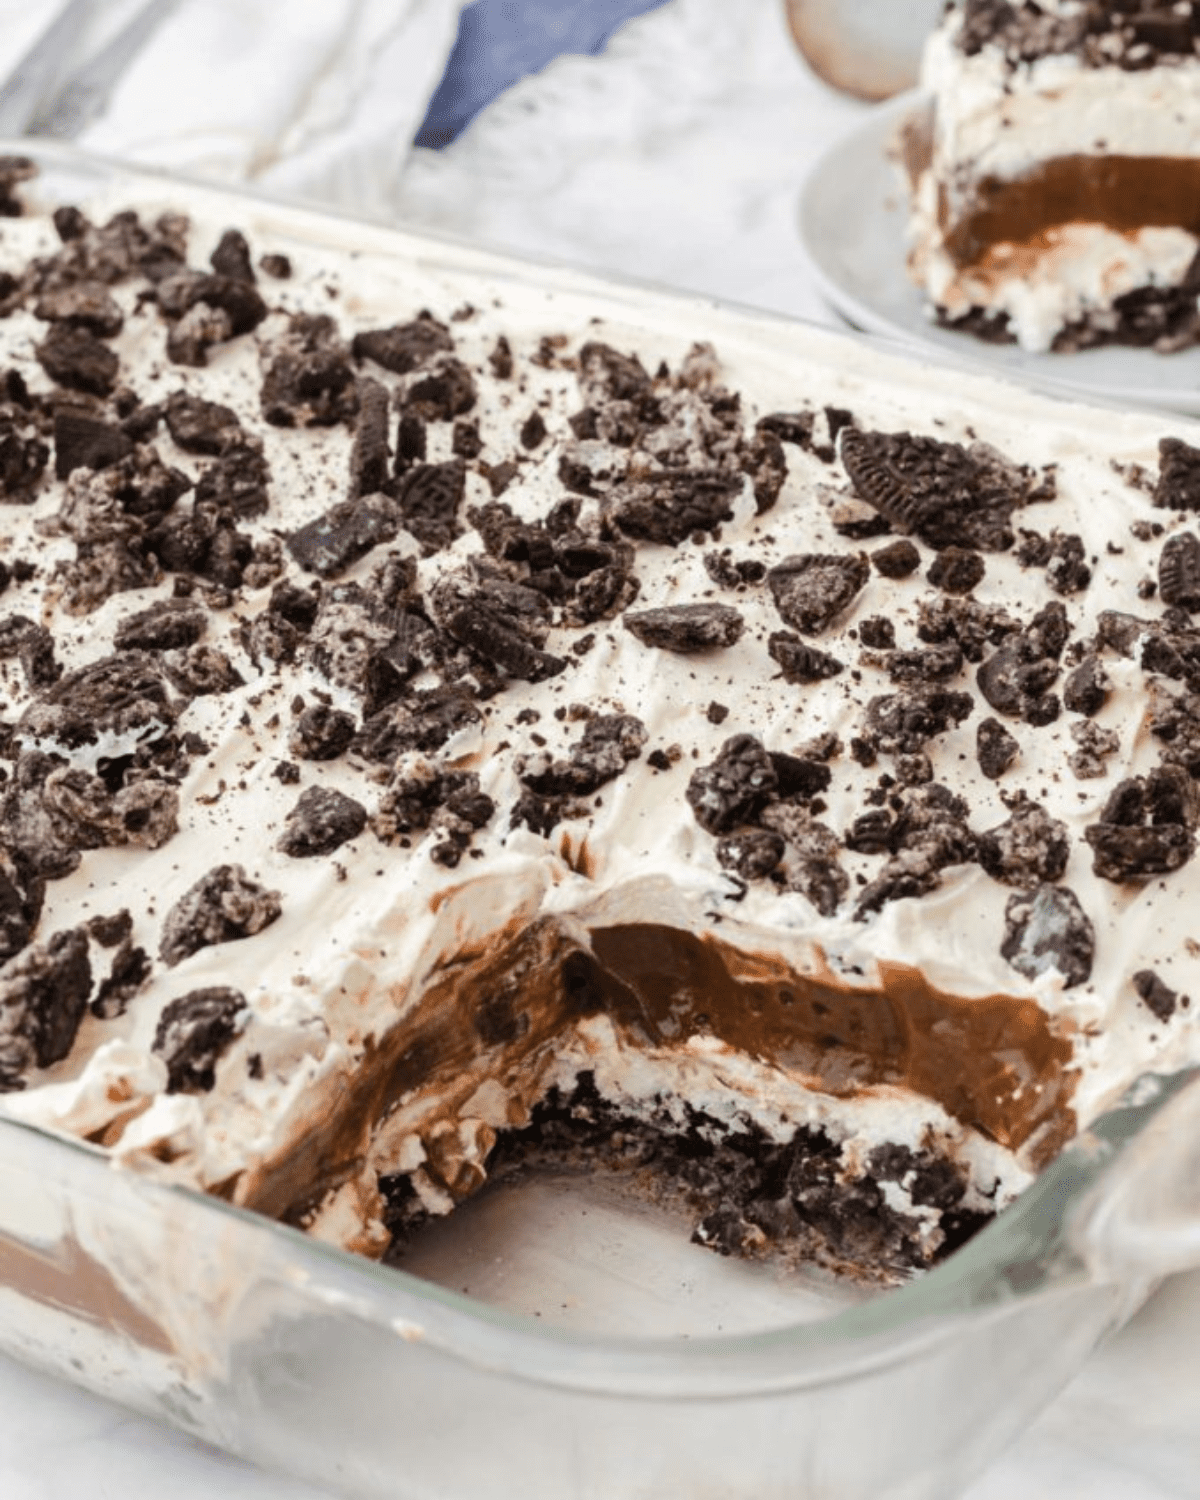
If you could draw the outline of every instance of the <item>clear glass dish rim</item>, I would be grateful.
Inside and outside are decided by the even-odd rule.
[[[1102,1193],[1123,1152],[1165,1107],[1200,1076],[1200,1068],[1136,1081],[1122,1102],[1091,1123],[1014,1203],[946,1261],[912,1282],[820,1319],[746,1334],[647,1339],[573,1331],[498,1308],[310,1237],[304,1232],[198,1191],[140,1178],[144,1192],[216,1222],[222,1217],[242,1234],[259,1237],[319,1295],[328,1291],[331,1309],[349,1306],[376,1325],[436,1346],[444,1353],[513,1378],[600,1394],[678,1399],[782,1393],[860,1376],[867,1370],[911,1358],[917,1347],[946,1340],[963,1320],[975,1321],[1050,1290],[1088,1283],[1095,1275],[1072,1242],[1071,1223],[1087,1202]],[[101,186],[161,194],[176,190],[346,226],[359,226],[397,241],[396,249],[410,255],[419,248],[485,258],[517,280],[547,270],[569,280],[572,290],[586,289],[683,307],[722,311],[761,323],[809,330],[878,352],[881,348],[908,360],[1005,383],[1059,401],[1165,415],[1151,403],[1142,407],[1090,398],[1060,383],[986,371],[970,360],[725,299],[691,293],[628,275],[592,270],[558,258],[518,253],[441,231],[412,228],[318,203],[113,159],[58,141],[0,138],[0,154],[27,158],[37,165],[94,175]],[[31,1135],[72,1158],[101,1192],[105,1176],[123,1169],[97,1146],[26,1122],[0,1118],[0,1132]]]

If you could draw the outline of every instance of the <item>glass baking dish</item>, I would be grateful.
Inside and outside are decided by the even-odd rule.
[[[1099,1340],[1133,1314],[1159,1277],[1200,1260],[1200,1094],[1191,1071],[1145,1079],[1061,1154],[1023,1197],[945,1264],[906,1287],[866,1297],[820,1280],[768,1281],[689,1246],[665,1252],[656,1228],[608,1201],[594,1206],[619,1243],[577,1258],[578,1211],[565,1216],[559,1265],[573,1294],[543,1319],[541,1303],[561,1290],[530,1267],[513,1264],[485,1299],[356,1257],[221,1201],[116,1169],[101,1150],[9,1120],[0,1123],[0,1349],[254,1461],[354,1495],[437,1500],[718,1500],[941,1500],[955,1495],[1073,1374]],[[378,252],[424,276],[444,269],[584,295],[650,325],[690,311],[714,332],[786,350],[790,340],[832,337],[787,320],[508,258],[480,249],[95,160],[68,148],[15,142],[0,148],[34,156],[42,171],[34,190],[40,201],[229,212],[253,238]],[[494,1226],[469,1206],[443,1248],[452,1284],[461,1264],[495,1260]],[[612,1302],[632,1282],[643,1282],[635,1317]],[[883,357],[863,340],[864,361]]]

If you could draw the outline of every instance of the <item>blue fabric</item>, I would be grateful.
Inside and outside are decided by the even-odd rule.
[[[627,20],[659,7],[667,0],[474,0],[461,12],[458,36],[445,73],[430,102],[427,113],[415,137],[415,145],[437,149],[450,143],[485,106],[523,77],[537,72],[562,53],[599,54],[615,30]]]

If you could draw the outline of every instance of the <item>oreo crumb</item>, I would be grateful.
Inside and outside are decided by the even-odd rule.
[[[1152,970],[1146,969],[1135,972],[1130,978],[1136,992],[1141,1000],[1160,1022],[1165,1024],[1171,1020],[1179,1002],[1178,993],[1165,984]]]

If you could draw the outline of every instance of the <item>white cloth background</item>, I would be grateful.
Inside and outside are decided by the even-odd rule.
[[[408,149],[454,39],[459,7],[455,0],[186,0],[125,77],[107,113],[81,142],[97,150],[330,202],[374,216],[428,225],[503,245],[827,321],[795,236],[795,199],[805,171],[864,108],[817,83],[791,49],[776,0],[678,0],[622,29],[601,58],[565,57],[503,96],[441,154]],[[1199,1273],[1170,1282],[1134,1323],[1110,1343],[964,1500],[1196,1500],[1200,1493],[1200,1282]],[[104,1403],[0,1359],[0,1495],[5,1500],[158,1499],[312,1500],[314,1491],[255,1471]],[[0,77],[53,14],[56,0],[0,0]],[[94,31],[111,32],[133,0],[103,0]]]

